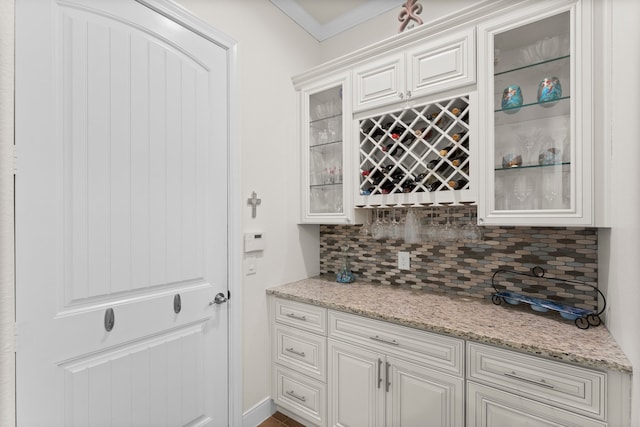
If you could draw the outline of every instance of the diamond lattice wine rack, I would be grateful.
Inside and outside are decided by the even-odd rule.
[[[356,204],[360,206],[414,204],[435,204],[442,203],[475,202],[475,191],[471,191],[473,184],[470,177],[470,104],[468,95],[424,105],[408,107],[398,111],[363,119],[359,121],[360,141],[359,145],[360,175],[359,194]]]

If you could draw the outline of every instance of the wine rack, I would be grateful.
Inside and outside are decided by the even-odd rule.
[[[405,108],[398,111],[359,120],[359,165],[360,173],[359,192],[361,205],[384,205],[402,203],[420,203],[455,202],[456,198],[450,196],[456,192],[469,190],[473,184],[470,177],[470,141],[471,135],[469,122],[470,110],[469,96],[462,96],[438,102]]]

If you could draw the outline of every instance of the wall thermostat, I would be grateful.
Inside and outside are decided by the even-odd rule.
[[[265,240],[264,233],[244,233],[244,253],[258,251],[263,251],[265,247]]]

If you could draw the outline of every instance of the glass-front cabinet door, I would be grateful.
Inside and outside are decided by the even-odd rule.
[[[322,224],[353,223],[353,203],[350,197],[349,161],[348,144],[349,133],[347,129],[351,115],[350,110],[350,101],[344,98],[350,94],[346,87],[347,79],[345,77],[322,82],[311,87],[302,88],[300,92],[302,116],[300,120],[302,177],[302,208],[301,223]]]
[[[482,162],[479,214],[479,222],[489,224],[540,225],[592,225],[591,199],[592,195],[591,175],[592,136],[590,130],[590,107],[591,101],[589,55],[584,54],[589,48],[581,29],[582,11],[580,2],[564,2],[561,8],[531,8],[504,15],[497,20],[480,27],[479,57],[481,62],[479,73],[480,119],[480,139]]]

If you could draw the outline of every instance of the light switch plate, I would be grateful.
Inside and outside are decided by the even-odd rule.
[[[256,265],[256,257],[254,256],[248,256],[250,257],[246,257],[244,261],[245,275],[251,275],[256,274],[257,270]]]
[[[410,252],[405,252],[401,251],[399,252],[398,253],[398,269],[403,270],[410,270]]]

